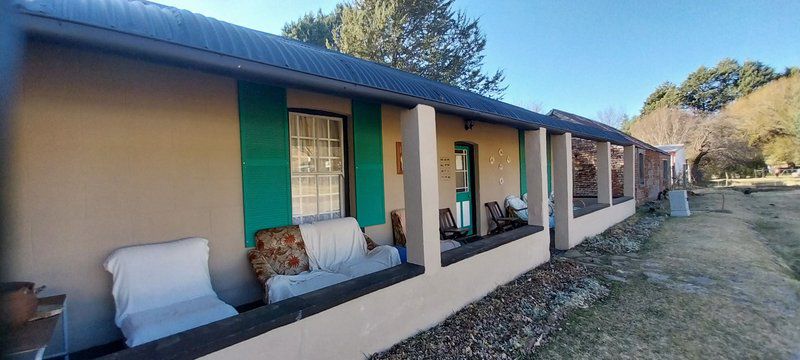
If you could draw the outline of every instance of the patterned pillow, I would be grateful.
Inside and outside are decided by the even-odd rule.
[[[309,263],[303,240],[297,225],[260,230],[255,234],[256,246],[248,252],[248,258],[263,286],[272,275],[296,275],[309,269]]]

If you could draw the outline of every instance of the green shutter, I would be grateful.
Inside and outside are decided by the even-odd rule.
[[[291,224],[291,188],[289,156],[289,123],[285,89],[258,84],[240,81],[238,87],[242,166],[245,243],[248,247],[254,246],[254,233],[261,229]]]
[[[367,103],[353,100],[352,104],[353,122],[353,149],[355,174],[354,178],[355,192],[355,208],[354,215],[362,227],[385,224],[385,211],[382,142],[382,121],[380,104]]]
[[[525,130],[518,130],[519,143],[520,179],[520,197],[527,192],[527,185],[525,149]]]

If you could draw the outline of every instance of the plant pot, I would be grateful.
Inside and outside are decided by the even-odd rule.
[[[16,328],[22,325],[35,315],[38,304],[38,299],[33,291],[34,283],[28,282],[8,282],[6,283],[0,283],[0,325],[4,328]]]

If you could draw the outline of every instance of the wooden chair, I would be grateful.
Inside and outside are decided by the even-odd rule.
[[[490,215],[490,220],[496,227],[490,232],[495,234],[504,232],[515,228],[519,226],[520,224],[517,218],[509,217],[504,216],[502,210],[501,206],[495,201],[484,203]]]
[[[456,240],[463,237],[467,236],[470,230],[470,227],[463,227],[459,228],[456,223],[453,215],[449,207],[443,209],[439,209],[439,219],[440,231],[441,239],[445,240],[449,239]]]

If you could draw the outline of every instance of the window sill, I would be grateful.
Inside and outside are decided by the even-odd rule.
[[[607,208],[611,206],[608,204],[600,203],[596,203],[573,211],[573,218],[576,218]]]
[[[406,263],[391,268],[353,279],[318,290],[271,304],[265,305],[238,315],[145,344],[108,355],[104,359],[138,359],[149,358],[170,359],[197,358],[225,348],[329,309],[346,302],[415,277],[424,273],[424,267],[417,265]]]
[[[495,235],[488,236],[476,241],[465,244],[457,248],[441,253],[441,266],[447,266],[503,245],[536,233],[542,231],[543,227],[539,226],[527,225],[516,229],[511,230]]]

